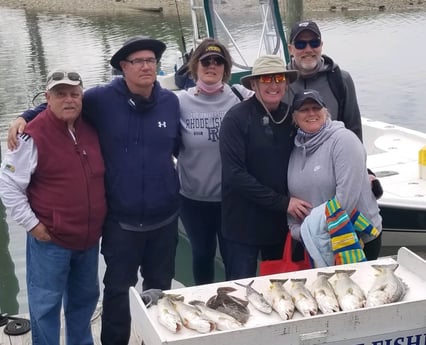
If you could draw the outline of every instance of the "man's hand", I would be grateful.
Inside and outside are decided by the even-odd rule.
[[[297,198],[291,197],[290,200],[287,211],[288,215],[289,214],[293,217],[303,221],[305,217],[309,214],[312,208],[311,204],[307,202]]]
[[[30,234],[35,238],[40,241],[50,241],[51,239],[51,237],[45,225],[40,222],[31,230],[30,229]]]
[[[27,123],[24,118],[20,117],[19,117],[12,121],[12,122],[9,128],[8,133],[7,143],[8,147],[10,150],[14,150],[17,148],[18,144],[17,135],[23,133],[26,125]]]

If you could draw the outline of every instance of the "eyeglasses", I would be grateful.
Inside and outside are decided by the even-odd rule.
[[[55,72],[50,75],[47,81],[47,83],[48,83],[53,80],[54,81],[59,81],[64,79],[67,78],[72,81],[79,81],[81,84],[82,82],[81,78],[79,74],[75,72]]]
[[[210,57],[200,60],[201,65],[204,67],[208,67],[212,64],[219,66],[225,64],[225,60],[223,58],[219,57]]]
[[[126,61],[133,65],[140,66],[146,65],[151,67],[157,64],[157,59],[152,57],[150,58],[136,58],[132,60],[124,60]]]
[[[305,49],[308,44],[310,45],[310,47],[314,49],[320,47],[321,43],[321,40],[319,39],[313,39],[308,41],[302,40],[298,40],[294,42],[294,45],[296,49],[300,50]]]
[[[276,74],[272,75],[272,74],[270,75],[263,75],[259,76],[259,82],[261,83],[268,84],[272,83],[273,79],[275,82],[276,83],[281,83],[285,82],[286,78],[285,79],[285,74]]]

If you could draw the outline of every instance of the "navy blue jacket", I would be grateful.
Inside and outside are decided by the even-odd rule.
[[[91,88],[85,91],[83,101],[83,115],[97,130],[106,168],[105,183],[108,208],[107,217],[116,221],[136,226],[149,226],[162,222],[178,212],[178,202],[179,182],[172,156],[177,154],[179,139],[179,120],[180,116],[178,100],[175,94],[168,90],[164,89],[156,82],[149,100],[143,99],[130,93],[123,78],[118,77],[108,84]],[[25,119],[30,120],[32,111],[22,114]]]

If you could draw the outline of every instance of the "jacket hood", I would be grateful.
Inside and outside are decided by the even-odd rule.
[[[333,70],[337,67],[337,63],[335,63],[333,59],[330,57],[326,55],[322,55],[323,61],[324,62],[322,67],[320,70],[320,72],[324,72],[328,71]]]
[[[295,139],[295,148],[302,148],[306,154],[310,154],[316,151],[322,144],[324,142],[332,136],[335,132],[345,129],[343,122],[337,121],[332,121],[328,119],[323,127],[320,131],[313,135],[309,137],[304,133],[298,129]]]
[[[111,83],[112,88],[116,90],[120,94],[124,95],[129,98],[128,102],[130,106],[136,109],[141,111],[146,110],[153,107],[157,102],[161,88],[158,82],[159,81],[155,81],[151,96],[148,98],[143,97],[139,95],[131,93],[127,85],[124,77],[116,77]]]

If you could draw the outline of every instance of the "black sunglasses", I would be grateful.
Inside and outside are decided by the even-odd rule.
[[[320,47],[321,43],[321,40],[319,39],[313,39],[308,41],[302,40],[298,40],[294,42],[294,45],[296,49],[300,50],[305,49],[308,44],[310,45],[310,47],[314,49]]]
[[[208,67],[212,64],[219,66],[225,64],[225,60],[223,58],[219,57],[215,56],[217,57],[208,57],[201,60],[200,61],[201,65],[204,67]]]
[[[50,82],[51,80],[58,81],[65,79],[66,77],[70,80],[73,81],[77,81],[81,82],[81,78],[79,74],[75,72],[54,72],[49,78],[47,82]]]

